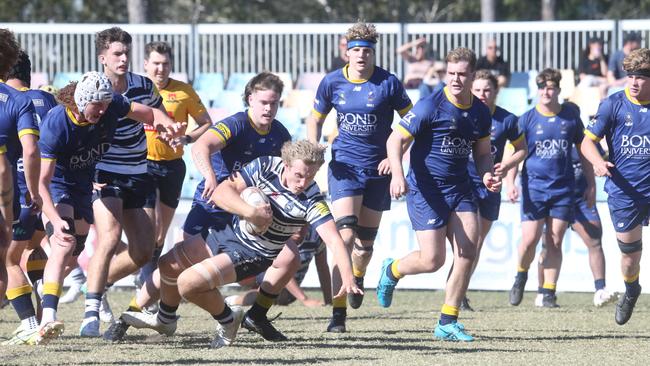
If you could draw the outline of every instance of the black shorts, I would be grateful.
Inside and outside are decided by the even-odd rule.
[[[152,178],[154,187],[159,193],[160,202],[171,208],[177,208],[179,203],[182,186],[186,172],[186,166],[184,160],[181,158],[176,160],[164,161],[158,161],[148,160],[148,173]],[[153,204],[148,202],[145,207],[155,207],[155,201]]]
[[[155,197],[156,192],[153,188],[151,176],[147,173],[143,174],[127,175],[100,170],[95,170],[94,182],[100,184],[106,184],[100,189],[94,189],[92,200],[93,202],[98,199],[109,197],[120,198],[123,202],[123,209],[134,209],[146,207],[155,207]],[[152,201],[154,206],[148,206]]]

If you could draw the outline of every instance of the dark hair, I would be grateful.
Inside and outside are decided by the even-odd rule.
[[[18,54],[18,59],[17,61],[10,70],[7,76],[7,79],[17,79],[24,83],[28,85],[31,83],[31,63],[28,55],[21,49]]]
[[[597,43],[601,45],[601,47],[604,46],[604,41],[599,37],[594,36],[594,37],[589,38],[586,46],[583,52],[583,57],[588,58],[590,54],[590,46],[593,44]],[[602,58],[605,55],[601,55]]]
[[[638,42],[640,43],[642,41],[641,36],[638,32],[629,32],[625,34],[623,40],[623,44],[626,44],[630,42]]]
[[[166,54],[171,60],[172,56],[172,48],[167,42],[159,41],[154,41],[156,42],[151,42],[145,45],[145,59],[148,60],[151,53],[155,51],[160,54]]]
[[[132,42],[132,38],[130,34],[118,27],[113,27],[96,33],[95,44],[97,55],[101,54],[105,50],[109,48],[111,43],[115,42],[119,42],[124,44],[130,47]]]
[[[15,37],[13,32],[7,29],[1,28],[0,31],[0,78],[4,78],[11,68],[16,62],[19,53],[20,47]]]
[[[267,71],[263,71],[250,79],[245,88],[243,99],[245,105],[249,107],[248,97],[254,92],[260,90],[271,90],[275,91],[279,95],[281,95],[283,90],[284,85],[281,79],[276,75],[272,73]]]
[[[545,86],[548,81],[554,82],[559,89],[560,81],[562,77],[561,73],[557,69],[547,68],[539,73],[536,78],[536,83],[538,87],[541,85]]]

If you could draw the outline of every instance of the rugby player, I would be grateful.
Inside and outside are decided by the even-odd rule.
[[[444,265],[446,254],[446,237],[450,238],[454,255],[453,269],[447,281],[444,304],[433,335],[437,338],[458,341],[473,341],[472,337],[458,321],[459,307],[465,295],[476,254],[477,244],[479,237],[477,209],[468,170],[469,155],[473,154],[476,169],[488,191],[499,192],[501,184],[500,177],[493,174],[493,166],[490,141],[491,116],[488,107],[477,98],[473,97],[471,90],[475,72],[476,55],[468,48],[456,48],[447,55],[446,87],[419,101],[411,111],[404,116],[388,139],[387,146],[391,172],[390,195],[395,198],[406,196],[408,213],[419,244],[419,249],[400,259],[387,258],[383,262],[376,293],[380,306],[387,307],[391,306],[394,289],[399,280],[406,275],[434,272]],[[409,173],[405,180],[402,165],[402,156],[412,142]]]
[[[403,116],[413,107],[400,80],[393,74],[375,65],[375,46],[379,36],[374,25],[360,22],[351,27],[346,34],[349,64],[326,75],[319,85],[312,113],[306,122],[309,140],[315,143],[319,141],[323,123],[333,107],[337,114],[338,135],[332,145],[332,157],[328,172],[328,183],[336,225],[351,255],[355,280],[358,287],[363,288],[364,275],[372,255],[373,247],[383,212],[390,209],[391,198],[389,194],[390,170],[386,153],[386,140],[390,134],[394,111]],[[336,298],[333,303],[333,315],[327,328],[328,332],[346,332],[346,298]],[[335,265],[332,274],[332,291],[337,294],[341,284],[340,270]],[[352,308],[359,308],[363,300],[363,293],[349,293],[348,300]]]
[[[94,181],[96,185],[93,194],[93,210],[97,240],[97,245],[88,265],[88,277],[84,319],[80,327],[80,336],[99,337],[99,310],[101,302],[108,304],[104,295],[106,290],[115,282],[136,271],[151,259],[155,245],[155,230],[152,221],[143,208],[155,204],[155,192],[152,178],[148,173],[146,136],[142,124],[129,118],[124,118],[119,121],[112,144],[96,167]],[[130,101],[147,105],[156,109],[156,120],[170,121],[162,105],[162,100],[153,82],[146,77],[129,72],[128,67],[131,48],[131,36],[121,28],[114,27],[96,33],[95,42],[98,57],[106,75],[112,84],[115,92],[122,94]],[[129,243],[128,249],[116,255],[116,250],[119,245],[123,229]],[[113,315],[109,313],[105,320],[111,321]],[[106,311],[109,305],[104,305]]]
[[[562,241],[569,223],[573,221],[575,200],[574,196],[575,180],[571,154],[572,145],[579,147],[583,137],[583,126],[577,106],[571,103],[559,104],[559,98],[561,73],[554,69],[545,69],[536,76],[539,99],[537,106],[523,114],[519,120],[520,128],[525,137],[528,153],[522,170],[521,185],[522,196],[521,211],[522,238],[518,248],[518,264],[516,277],[509,296],[510,305],[517,306],[522,301],[529,268],[534,258],[536,246],[546,225],[545,235],[546,251],[544,262],[543,307],[557,308],[556,288],[562,261]],[[583,161],[583,170],[587,180],[587,186],[582,194],[588,207],[593,207],[595,203],[595,189],[592,167]],[[513,187],[516,174],[508,174],[509,185]],[[584,159],[580,153],[580,159]]]
[[[526,147],[523,135],[519,129],[517,116],[496,105],[496,101],[499,90],[499,86],[497,78],[487,70],[477,70],[472,85],[472,94],[489,107],[492,120],[490,135],[492,156],[496,167],[495,172],[503,175],[524,158],[526,153]],[[475,261],[472,267],[472,275],[480,259],[480,251],[494,221],[498,220],[502,195],[498,192],[491,192],[486,188],[476,170],[476,166],[470,157],[470,161],[468,165],[469,173],[473,183],[473,190],[478,204],[479,220],[479,236]],[[502,161],[505,149],[505,145],[508,139],[515,150],[506,161]],[[473,310],[469,304],[469,300],[465,297],[461,304],[460,310]]]
[[[650,200],[650,119],[647,114],[650,103],[650,49],[642,48],[631,52],[623,61],[623,68],[627,73],[625,90],[613,94],[602,102],[595,117],[587,126],[586,135],[581,148],[584,155],[593,164],[595,175],[607,177],[605,189],[608,194],[608,205],[621,253],[621,267],[626,291],[616,305],[615,322],[620,325],[627,323],[631,316],[641,291],[639,281],[640,263],[642,251],[642,226],[648,224]],[[609,161],[604,160],[595,146],[602,138],[606,138],[609,154]]]
[[[161,279],[163,285],[177,283],[178,287],[165,286],[161,287],[161,298],[158,315],[153,317],[140,313],[124,313],[123,317],[134,326],[152,328],[161,333],[171,335],[175,331],[177,318],[175,313],[182,297],[208,311],[220,325],[212,345],[217,348],[232,345],[240,324],[245,328],[263,335],[273,328],[266,316],[267,309],[261,304],[255,304],[245,315],[241,308],[229,308],[217,288],[266,271],[267,278],[274,262],[285,246],[286,242],[306,223],[310,223],[333,252],[334,258],[341,270],[342,286],[336,297],[341,297],[350,292],[361,292],[354,282],[348,253],[336,228],[328,207],[313,178],[324,161],[324,149],[306,140],[283,144],[282,157],[259,157],[219,184],[211,198],[218,206],[234,214],[232,224],[219,231],[210,234],[219,243],[215,255],[178,272],[179,260],[184,261],[176,250],[165,255],[160,259]],[[256,207],[247,204],[240,196],[240,192],[251,186],[259,187],[270,200],[270,204]],[[196,236],[179,245],[187,247],[194,245],[205,246],[202,236]],[[244,228],[243,219],[258,227],[266,228],[260,233],[251,233]],[[165,277],[171,273],[178,278]]]
[[[275,118],[278,109],[283,88],[283,82],[275,75],[268,72],[261,72],[251,79],[245,87],[243,100],[248,109],[230,116],[210,127],[207,133],[203,134],[191,148],[195,165],[204,178],[197,187],[191,209],[186,218],[183,228],[183,235],[186,240],[198,235],[207,237],[211,229],[217,231],[223,230],[232,220],[232,215],[209,201],[218,185],[251,161],[260,156],[279,156],[281,147],[286,142],[291,140],[290,132]],[[129,311],[139,311],[143,308],[152,304],[158,299],[161,286],[171,286],[175,288],[174,281],[160,277],[160,271],[156,270],[144,283],[136,299],[131,302]],[[177,262],[180,271],[211,256],[217,245],[213,240],[198,246],[177,244],[171,251],[186,260]],[[273,266],[278,271],[288,271],[299,266],[298,258],[291,249],[286,249]],[[129,325],[119,318],[104,335],[105,339],[115,341],[122,340]],[[266,295],[273,297],[280,293],[267,285],[260,286],[261,301],[265,303]],[[281,272],[283,277],[291,277]]]

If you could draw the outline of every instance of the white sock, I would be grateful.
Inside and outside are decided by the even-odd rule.
[[[34,329],[38,328],[38,322],[36,318],[36,316],[29,316],[31,317],[21,320],[21,325],[24,330],[30,329]]]

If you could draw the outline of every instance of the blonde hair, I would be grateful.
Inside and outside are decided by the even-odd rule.
[[[359,21],[348,29],[345,36],[348,41],[357,40],[364,40],[369,41],[373,43],[377,42],[379,36],[376,30],[375,25],[361,21]]]
[[[326,149],[307,140],[299,140],[297,141],[288,141],[282,146],[281,153],[281,157],[286,164],[290,164],[295,160],[301,160],[307,165],[313,165],[320,166],[325,162],[324,151]]]
[[[650,50],[647,48],[641,48],[633,51],[624,58],[623,65],[623,69],[627,72],[633,72],[641,70],[650,70]]]
[[[475,71],[476,67],[477,60],[476,55],[473,51],[467,48],[463,47],[459,47],[452,50],[447,54],[446,58],[446,62],[448,63],[468,62],[470,67],[471,71]]]
[[[70,110],[76,114],[80,114],[76,103],[74,99],[74,94],[76,89],[77,83],[75,80],[64,87],[58,90],[55,96],[58,103],[62,105]]]

